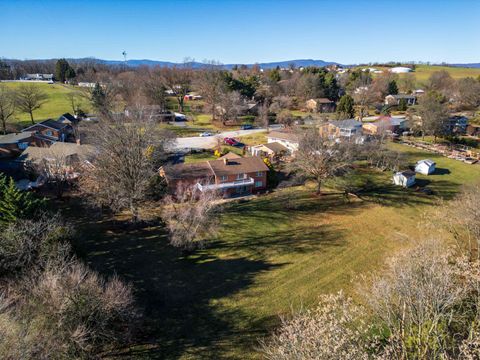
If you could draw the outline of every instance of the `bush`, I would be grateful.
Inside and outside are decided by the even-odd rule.
[[[90,359],[110,345],[127,342],[131,334],[130,330],[136,317],[133,302],[132,290],[116,278],[106,281],[78,262],[74,262],[64,268],[52,267],[39,274],[24,278],[20,283],[10,286],[8,293],[1,299],[0,314],[0,344],[0,356],[5,359]]]

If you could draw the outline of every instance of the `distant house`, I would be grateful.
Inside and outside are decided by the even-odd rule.
[[[387,95],[385,98],[385,105],[399,105],[399,103],[401,99],[405,99],[408,106],[411,106],[416,104],[416,99],[417,99],[415,95],[399,94],[397,95]]]
[[[166,122],[171,122],[175,121],[176,117],[175,113],[171,111],[165,109],[158,105],[145,105],[138,108],[132,107],[134,108],[127,107],[124,112],[126,116],[133,116],[136,114],[142,114],[142,116],[152,121],[161,123]]]
[[[411,68],[407,67],[394,67],[390,69],[390,72],[395,73],[408,73],[414,71]]]
[[[19,133],[15,133],[4,135],[0,135],[0,158],[7,157],[16,157],[30,145],[33,140],[33,132],[23,132]]]
[[[394,184],[400,186],[407,188],[414,185],[415,183],[415,172],[408,170],[407,171],[395,172],[392,179]]]
[[[53,74],[43,74],[37,73],[35,74],[26,74],[26,75],[23,79],[23,80],[34,81],[53,81]]]
[[[447,128],[448,133],[461,134],[465,134],[467,129],[468,123],[468,118],[464,116],[460,116],[456,115],[458,116],[453,116],[448,119],[448,130]]]
[[[162,167],[159,171],[159,174],[164,177],[171,188],[175,189],[179,186],[184,185],[190,186],[193,185],[197,186],[200,191],[214,190],[222,192],[224,197],[229,197],[237,195],[248,195],[266,189],[267,185],[267,176],[268,168],[260,157],[255,156],[251,157],[245,157],[229,158],[225,157],[221,159],[191,164],[180,164]]]
[[[388,116],[381,116],[375,122],[367,123],[362,123],[363,133],[373,135],[378,135],[388,133],[399,133],[406,129],[406,118],[395,118]]]
[[[299,144],[299,138],[297,134],[292,132],[286,131],[271,131],[267,136],[267,143],[278,143],[287,148],[290,153],[293,153],[298,150]]]
[[[93,88],[95,87],[96,83],[92,82],[78,82],[78,86],[80,87]]]
[[[175,120],[176,121],[186,121],[187,119],[186,115],[185,115],[181,113],[174,112]]]
[[[321,136],[325,136],[331,139],[340,138],[340,137],[351,138],[362,134],[362,123],[354,119],[343,120],[331,121],[320,126],[319,131]]]
[[[426,92],[422,89],[417,89],[413,91],[413,95],[418,96],[424,95],[425,93]]]
[[[466,133],[471,136],[480,136],[480,125],[475,125],[472,124],[468,125],[466,129]]]
[[[319,98],[315,99],[310,99],[306,101],[306,109],[313,112],[326,113],[328,113],[335,112],[336,108],[336,106],[335,102],[327,98]]]
[[[30,126],[22,130],[22,132],[33,132],[35,137],[39,140],[42,140],[46,142],[59,141],[64,142],[69,136],[73,134],[73,129],[70,124],[59,121],[49,119]]]
[[[427,175],[431,174],[435,171],[436,163],[433,161],[429,159],[425,159],[417,162],[415,166],[415,172],[425,175]]]
[[[57,120],[57,122],[64,124],[71,125],[76,125],[79,121],[79,119],[73,115],[72,115],[69,113],[64,113],[64,114],[60,116]]]
[[[271,159],[278,158],[282,156],[286,155],[290,152],[287,147],[278,142],[270,142],[270,143],[253,146],[250,149],[251,154],[254,156],[267,157]]]

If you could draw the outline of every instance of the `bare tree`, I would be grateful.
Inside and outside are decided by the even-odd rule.
[[[223,94],[227,91],[226,86],[224,74],[217,64],[210,64],[197,72],[196,85],[199,91],[202,95],[208,108],[212,115],[212,120],[215,120],[216,118],[217,107]]]
[[[2,130],[5,135],[7,131],[7,122],[11,119],[15,112],[16,106],[16,95],[14,91],[8,88],[2,84],[0,87],[0,121],[2,125]]]
[[[426,135],[432,135],[436,138],[444,134],[446,130],[448,118],[448,111],[446,105],[441,102],[437,97],[430,93],[427,93],[422,99],[417,109],[420,120],[420,129],[423,138]]]
[[[157,69],[150,71],[146,74],[146,78],[143,85],[143,90],[146,97],[150,105],[157,105],[163,113],[166,109],[167,102],[166,87],[162,81],[161,70]]]
[[[292,319],[283,318],[280,328],[268,339],[261,341],[261,349],[266,359],[275,360],[287,360],[296,359],[300,360],[321,359],[337,359],[366,360],[371,358],[367,334],[371,329],[364,317],[365,313],[363,308],[354,304],[352,300],[341,293],[321,296],[318,305],[312,309],[303,311],[297,314]]]
[[[16,93],[16,102],[19,110],[30,115],[30,117],[32,124],[35,124],[33,116],[33,112],[41,107],[47,101],[48,97],[46,93],[42,91],[40,87],[34,84],[22,84],[19,88]]]
[[[95,204],[108,207],[115,211],[129,209],[134,222],[139,221],[139,207],[144,201],[150,180],[159,167],[164,155],[164,148],[171,139],[170,135],[164,131],[156,129],[154,124],[146,119],[140,111],[132,111],[132,117],[121,116],[114,119],[103,118],[94,128],[92,141],[98,150],[98,154],[92,167],[85,170],[81,179],[81,187]]]
[[[241,107],[243,103],[240,93],[235,91],[230,92],[225,92],[221,94],[219,104],[219,108],[218,112],[220,113],[223,124],[225,124],[227,120],[236,120],[241,111]]]
[[[58,359],[62,358],[91,359],[99,357],[100,353],[113,345],[128,342],[138,314],[134,306],[133,292],[130,286],[123,283],[116,277],[106,280],[76,261],[72,261],[63,265],[49,266],[38,274],[34,273],[21,279],[18,283],[10,283],[0,302],[0,356],[5,359]]]
[[[431,91],[435,91],[441,94],[448,100],[451,98],[455,91],[455,80],[451,77],[450,73],[444,70],[436,71],[432,74],[428,80],[426,85],[427,89]]]
[[[407,73],[400,77],[398,81],[400,91],[408,94],[413,92],[416,88],[416,79],[415,75],[411,73]]]
[[[353,154],[352,147],[354,145],[345,142],[339,143],[330,140],[322,136],[317,131],[305,131],[300,138],[299,147],[291,164],[292,170],[296,171],[313,180],[316,184],[317,189],[316,193],[321,195],[321,187],[324,181],[341,174],[350,166]]]
[[[220,223],[219,218],[222,208],[219,203],[221,196],[218,192],[211,190],[201,190],[196,186],[179,187],[173,196],[169,196],[165,198],[162,216],[166,223],[170,234],[170,242],[173,246],[188,249],[192,249],[196,247],[202,247],[205,242],[209,240],[217,234]]]
[[[162,69],[161,74],[163,83],[165,87],[176,99],[179,107],[179,111],[182,112],[184,111],[184,99],[190,90],[193,78],[193,72],[191,68],[186,64],[181,67],[166,67]]]
[[[460,104],[467,109],[477,109],[480,105],[480,81],[474,79],[470,77],[458,80],[457,84],[459,101]]]

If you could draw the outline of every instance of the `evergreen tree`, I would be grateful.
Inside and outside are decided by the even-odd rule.
[[[388,83],[388,90],[387,90],[389,95],[397,95],[398,93],[398,88],[397,84],[395,80],[393,80]]]
[[[281,79],[281,77],[279,69],[275,68],[276,69],[271,70],[269,74],[269,78],[273,81],[275,82],[279,82]]]
[[[106,95],[100,84],[97,82],[95,85],[91,94],[91,99],[92,107],[96,110],[100,112],[104,111],[106,107]]]
[[[400,111],[406,111],[407,109],[407,102],[405,98],[401,98],[399,101],[397,108]]]
[[[355,114],[354,103],[354,99],[349,95],[343,95],[340,99],[339,103],[337,107],[337,114],[339,118],[344,119],[348,119],[353,118]]]
[[[66,59],[59,59],[56,64],[55,69],[55,78],[56,80],[61,82],[65,82],[65,80],[70,79],[75,77],[75,72]]]
[[[37,198],[33,193],[20,191],[16,186],[13,178],[7,179],[5,175],[0,175],[0,226],[6,225],[22,218],[31,218],[41,207],[45,205],[45,201]]]

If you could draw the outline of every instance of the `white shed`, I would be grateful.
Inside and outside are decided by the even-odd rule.
[[[432,174],[435,170],[436,163],[433,161],[429,159],[425,159],[417,162],[415,168],[415,172],[425,175],[427,175]]]
[[[393,178],[393,183],[396,185],[401,186],[407,188],[415,184],[415,174],[413,171],[408,170],[394,173]]]

